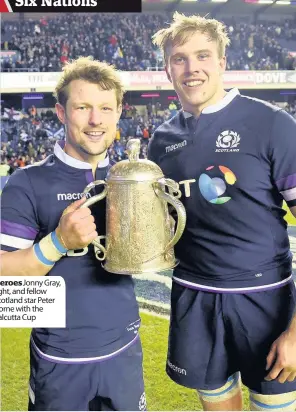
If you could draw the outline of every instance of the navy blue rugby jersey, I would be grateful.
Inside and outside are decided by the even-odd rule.
[[[101,263],[95,258],[93,245],[79,251],[70,251],[56,263],[47,276],[63,276],[66,286],[66,328],[37,328],[32,331],[32,340],[41,357],[61,362],[78,362],[99,361],[118,354],[136,340],[140,323],[137,302],[135,297],[133,281],[130,276],[116,275],[108,273],[102,268]],[[3,249],[7,251],[28,248],[55,229],[65,208],[80,197],[87,184],[94,180],[90,164],[75,159],[67,155],[57,142],[53,154],[38,164],[20,169],[12,174],[3,190],[1,199],[2,203],[1,241]],[[102,200],[91,207],[99,235],[105,235],[105,201]],[[107,159],[98,165],[96,172],[96,180],[104,180],[109,168]],[[97,194],[103,187],[97,186]]]
[[[296,121],[282,109],[259,100],[240,95],[238,89],[232,89],[219,103],[204,109],[199,118],[182,111],[158,128],[151,140],[148,151],[148,158],[160,166],[165,176],[179,182],[182,195],[181,199],[187,211],[187,223],[183,236],[175,247],[176,257],[181,261],[175,272],[177,280],[184,285],[217,288],[253,288],[263,289],[265,285],[281,285],[290,280],[291,270],[291,254],[282,205],[284,198],[290,207],[296,205]]]

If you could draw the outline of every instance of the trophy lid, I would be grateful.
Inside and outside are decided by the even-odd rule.
[[[157,165],[153,162],[146,159],[139,159],[140,149],[141,143],[140,139],[130,139],[128,142],[126,147],[128,155],[128,160],[124,160],[120,161],[111,167],[108,173],[106,181],[130,181],[137,182],[148,181],[158,179],[163,177],[162,169]]]

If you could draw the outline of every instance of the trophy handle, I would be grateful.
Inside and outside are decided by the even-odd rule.
[[[165,186],[169,187],[174,195],[176,192],[176,196],[180,196],[179,185],[174,180],[165,178],[161,178],[156,182],[160,184],[160,189],[156,184],[154,188],[157,195],[163,200],[170,204],[176,209],[178,218],[177,227],[175,233],[173,237],[170,241],[165,248],[165,254],[178,242],[182,235],[185,228],[186,222],[186,212],[185,208],[182,203],[178,199],[178,198],[171,194],[165,193]]]
[[[106,250],[104,246],[102,244],[101,246],[100,240],[102,239],[106,239],[106,236],[99,236],[91,243],[94,245],[94,249],[96,258],[100,261],[102,261],[106,259]]]
[[[107,194],[107,190],[106,183],[104,180],[97,180],[87,185],[83,192],[83,194],[87,194],[88,193],[94,188],[99,185],[104,185],[104,189],[101,193],[90,198],[85,201],[80,207],[81,208],[85,208],[90,206],[105,198]],[[101,261],[106,259],[106,249],[100,242],[100,240],[106,238],[106,236],[99,236],[91,242],[95,247],[95,255],[97,259]]]

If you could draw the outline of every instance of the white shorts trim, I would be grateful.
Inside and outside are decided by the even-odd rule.
[[[131,341],[119,349],[107,355],[100,356],[96,357],[78,358],[66,358],[49,355],[42,352],[37,346],[32,337],[31,336],[31,341],[34,348],[41,358],[42,358],[49,361],[57,363],[71,364],[78,363],[89,363],[93,362],[106,360],[117,355],[118,354],[122,352],[130,346],[138,339],[139,335],[137,334]]]
[[[33,391],[31,386],[29,382],[29,397],[31,401],[32,404],[35,404],[35,396],[34,391]]]
[[[174,276],[171,278],[182,285],[198,289],[216,292],[218,291],[223,292],[234,292],[232,293],[238,292],[259,291],[263,289],[265,289],[264,290],[273,288],[277,286],[281,286],[286,284],[290,282],[292,278],[292,274],[289,277],[279,282],[274,283],[266,285],[260,286],[241,288],[219,288],[211,286],[207,286],[196,283],[191,282],[178,278]]]

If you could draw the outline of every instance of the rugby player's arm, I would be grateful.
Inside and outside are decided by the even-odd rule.
[[[39,229],[36,218],[37,214],[36,198],[34,189],[28,174],[28,169],[17,169],[9,178],[3,189],[1,196],[1,241],[0,276],[35,276],[47,274],[52,267],[44,265],[36,256],[33,249],[34,240],[37,235]],[[38,175],[38,168],[36,170]]]
[[[291,323],[290,328],[293,328],[291,329],[295,330],[295,334],[296,333],[296,309],[295,307],[294,316]],[[291,208],[290,206],[290,210],[294,217],[296,218],[296,206],[292,206]]]
[[[68,250],[82,249],[91,243],[98,235],[93,217],[89,208],[80,208],[87,198],[83,197],[69,205],[64,211],[57,228],[54,232],[50,233],[42,239],[39,243],[27,248],[13,251],[1,251],[0,266],[0,272],[1,276],[39,276],[46,275],[59,260],[65,255]],[[64,243],[64,239],[67,239],[67,248]]]
[[[292,319],[290,326],[290,330],[293,330],[295,333],[296,335],[296,308],[295,306],[294,317]],[[290,210],[294,217],[296,218],[296,206],[292,206],[291,208],[290,206]]]
[[[42,276],[47,274],[51,270],[53,266],[47,266],[40,262],[37,258],[32,247],[9,252],[2,250],[0,251],[1,255],[0,260],[0,276]]]

